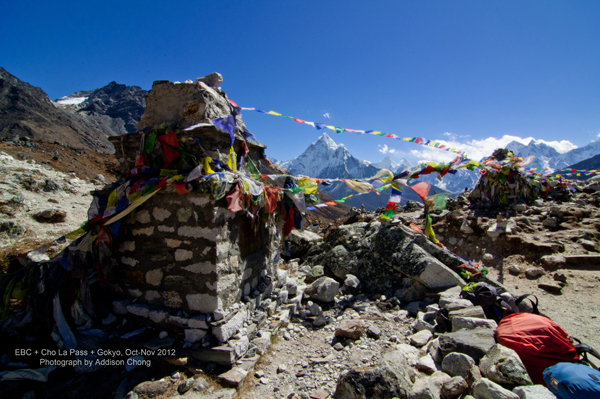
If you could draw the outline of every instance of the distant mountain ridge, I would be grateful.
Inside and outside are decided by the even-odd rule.
[[[106,137],[136,132],[138,123],[145,109],[146,91],[137,86],[127,86],[113,81],[103,87],[87,91],[79,91],[51,102],[44,90],[22,81],[0,67],[0,138],[4,140],[12,140],[18,137],[27,137],[38,140],[57,141],[72,147],[86,147],[96,151],[112,153],[114,149]]]
[[[535,156],[534,160],[525,168],[547,168],[555,170],[562,169],[600,154],[600,141],[592,142],[582,147],[573,149],[563,153],[558,152],[556,149],[538,140],[533,140],[527,145],[514,141],[510,143],[505,147],[512,151],[515,155],[524,157]]]
[[[113,146],[108,141],[104,132],[98,128],[85,117],[55,107],[43,90],[22,81],[0,67],[0,140],[13,140],[19,137],[28,137],[32,139],[48,141],[59,141],[65,145],[77,148],[85,147],[101,152],[110,153],[114,152]]]
[[[145,109],[145,99],[148,92],[137,86],[127,86],[113,81],[103,87],[89,91],[80,91],[53,101],[57,107],[76,113],[87,118],[109,136],[119,135],[136,132],[138,123]]]
[[[373,176],[381,169],[375,165],[396,166],[395,173],[403,164],[397,164],[390,159],[386,160],[377,164],[359,160],[352,155],[343,145],[335,143],[328,134],[324,133],[299,156],[287,161],[277,161],[278,165],[288,170],[291,174],[322,178],[359,179]],[[372,193],[357,196],[357,192],[351,189],[344,182],[334,182],[329,186],[321,185],[318,189],[337,199],[350,195],[355,195],[346,201],[347,205],[358,207],[364,205],[366,210],[372,210],[386,205],[389,199],[390,189],[384,191],[379,195]],[[420,201],[419,197],[410,190],[404,190],[403,204],[407,200]],[[431,192],[435,191],[439,193],[446,192],[443,188],[432,185]]]

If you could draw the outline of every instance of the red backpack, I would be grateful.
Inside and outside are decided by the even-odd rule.
[[[518,354],[534,384],[544,384],[543,373],[545,369],[560,362],[576,362],[580,359],[577,352],[565,331],[549,319],[543,316],[529,313],[516,313],[504,317],[500,322],[495,333],[497,342],[513,350]]]

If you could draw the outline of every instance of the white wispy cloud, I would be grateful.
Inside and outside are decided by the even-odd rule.
[[[557,141],[536,140],[532,137],[522,138],[517,136],[505,135],[499,138],[493,137],[489,137],[484,139],[463,141],[457,139],[450,133],[443,135],[454,138],[447,140],[436,140],[451,148],[456,148],[465,152],[468,157],[472,159],[479,160],[484,157],[491,155],[494,150],[498,148],[503,148],[512,141],[516,141],[527,146],[533,139],[535,143],[543,143],[554,148],[560,153],[564,153],[578,147],[567,140]],[[426,161],[443,162],[448,162],[455,158],[456,154],[431,147],[422,146],[421,148],[415,148],[410,151],[411,155],[420,162]]]
[[[331,117],[330,113],[329,112],[325,112],[323,115],[323,117],[327,118],[328,119],[332,118]]]
[[[386,145],[385,144],[383,145],[378,145],[379,149],[378,151],[383,154],[389,154],[387,153],[394,154],[396,153],[396,150],[392,148],[390,148]]]

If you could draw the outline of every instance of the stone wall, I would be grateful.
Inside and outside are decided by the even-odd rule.
[[[276,228],[257,219],[253,220],[241,212],[229,213],[225,199],[212,203],[207,195],[199,194],[180,195],[171,188],[167,188],[150,199],[122,224],[124,238],[119,247],[117,259],[120,270],[119,284],[123,293],[134,299],[152,305],[187,311],[191,313],[209,313],[232,306],[235,302],[252,293],[266,275],[273,275],[273,260],[277,252]],[[250,239],[263,244],[253,247],[245,243]],[[241,239],[241,233],[251,235]]]

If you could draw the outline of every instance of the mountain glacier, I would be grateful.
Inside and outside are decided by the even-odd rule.
[[[524,157],[531,156],[535,157],[533,161],[526,168],[548,168],[554,170],[559,170],[588,159],[600,153],[600,141],[592,142],[582,147],[573,149],[564,153],[560,153],[554,148],[538,140],[532,140],[528,145],[524,145],[515,141],[508,144],[506,148],[512,151],[515,155]]]

